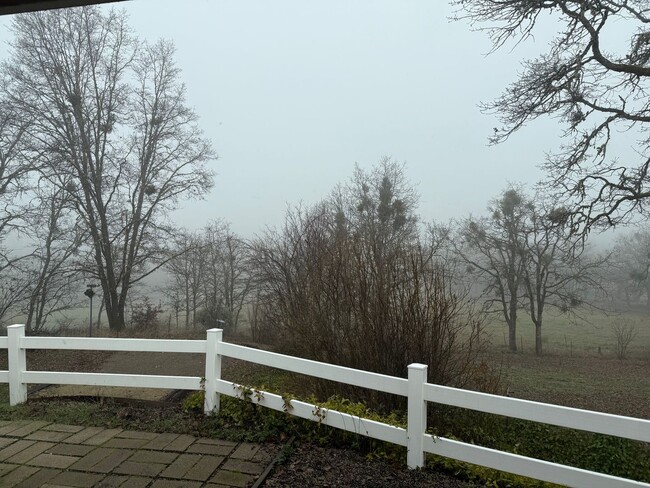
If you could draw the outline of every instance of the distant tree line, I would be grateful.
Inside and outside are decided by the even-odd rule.
[[[216,325],[235,332],[244,320],[255,341],[271,343],[285,352],[323,361],[401,376],[410,362],[422,362],[431,365],[431,380],[441,383],[476,387],[486,314],[498,314],[508,330],[508,347],[516,352],[518,318],[524,314],[532,322],[536,353],[542,355],[543,324],[548,312],[579,318],[588,308],[612,309],[607,297],[613,290],[637,275],[624,271],[611,252],[596,253],[589,248],[583,236],[573,231],[565,208],[552,206],[543,194],[528,195],[523,187],[509,186],[487,205],[486,216],[461,219],[444,224],[421,222],[417,215],[418,195],[405,176],[403,165],[385,157],[369,172],[357,167],[349,181],[338,185],[327,198],[312,206],[296,206],[287,211],[284,224],[250,240],[235,236],[224,222],[211,223],[202,231],[183,234],[176,240],[175,258],[166,264],[170,277],[168,294],[176,312],[176,324],[205,327]],[[629,261],[636,262],[630,248]]]
[[[219,221],[214,221],[206,226],[203,230],[194,232],[184,231],[177,232],[165,269],[170,279],[164,291],[173,314],[176,327],[179,327],[181,314],[185,326],[208,328],[218,325],[230,332],[236,332],[253,288],[253,275],[250,268],[248,245],[244,240],[231,231],[229,224]]]

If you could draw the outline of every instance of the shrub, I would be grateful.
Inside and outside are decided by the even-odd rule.
[[[161,307],[152,305],[146,297],[142,302],[137,303],[133,307],[131,315],[131,326],[137,330],[148,330],[158,328],[159,324],[159,316],[163,311]]]
[[[406,377],[408,364],[417,362],[429,365],[429,382],[462,387],[472,383],[472,376],[481,370],[476,365],[483,318],[475,311],[467,289],[457,285],[454,270],[436,255],[436,246],[419,235],[412,209],[416,202],[412,190],[406,187],[399,169],[389,162],[385,163],[370,176],[358,170],[350,188],[336,193],[331,200],[306,211],[299,209],[288,213],[283,231],[269,233],[254,245],[252,260],[260,288],[260,298],[264,306],[256,311],[265,313],[259,320],[275,326],[279,345],[286,353],[330,363],[401,377]],[[399,407],[398,400],[380,395],[373,398],[389,410]],[[355,390],[343,390],[337,385],[337,391],[349,397],[371,399],[371,395]],[[326,398],[334,392],[325,382],[319,382],[316,386],[320,398]]]
[[[204,401],[205,395],[204,391],[196,391],[189,395],[183,400],[182,405],[182,409],[186,412],[199,413],[203,413],[204,405]]]
[[[630,322],[625,320],[615,322],[612,326],[613,334],[616,341],[615,346],[615,351],[616,357],[620,360],[626,359],[628,354],[628,349],[630,345],[635,339],[638,334],[638,331],[636,326]]]

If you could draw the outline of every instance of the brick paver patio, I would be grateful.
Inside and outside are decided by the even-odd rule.
[[[176,487],[245,487],[253,485],[272,460],[273,452],[260,444],[230,442],[222,440],[167,433],[158,434],[154,433],[47,423],[40,421],[0,421],[0,487],[50,488],[69,487],[169,488]]]

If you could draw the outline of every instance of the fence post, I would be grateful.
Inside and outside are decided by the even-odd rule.
[[[407,465],[409,469],[424,468],[425,460],[423,446],[423,440],[427,425],[427,414],[426,403],[424,399],[423,387],[427,379],[427,365],[416,363],[408,365],[408,408],[407,413],[408,417],[407,432]]]
[[[27,401],[27,385],[22,382],[22,374],[26,369],[26,350],[21,347],[21,338],[25,337],[25,325],[22,324],[18,325],[7,326],[8,346],[9,391],[10,406],[13,406]]]
[[[205,390],[204,410],[205,414],[218,413],[220,408],[220,397],[217,391],[217,380],[221,378],[221,356],[219,353],[220,348],[219,344],[222,342],[223,334],[223,329],[212,328],[207,331],[205,367],[205,382],[204,386]]]

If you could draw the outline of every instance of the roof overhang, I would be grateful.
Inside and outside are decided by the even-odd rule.
[[[86,5],[124,1],[122,0],[0,0],[0,15],[12,14],[42,10],[71,7]]]

